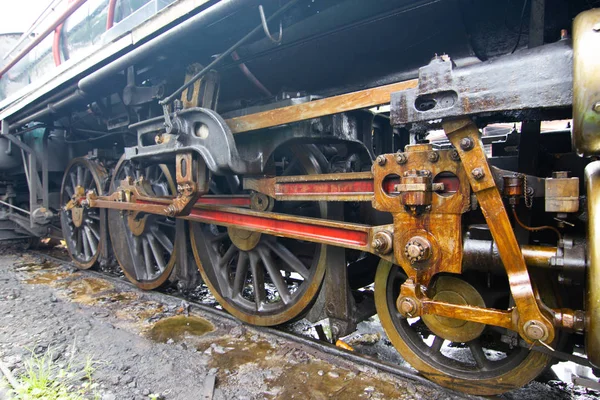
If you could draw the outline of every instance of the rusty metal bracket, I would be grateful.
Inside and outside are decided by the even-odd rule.
[[[432,125],[438,125],[441,119],[452,117],[473,116],[489,121],[510,121],[526,119],[539,119],[544,117],[543,110],[551,109],[554,114],[558,109],[562,109],[566,118],[570,117],[569,108],[573,101],[572,59],[573,55],[570,40],[565,39],[558,42],[521,51],[517,54],[500,57],[496,59],[462,68],[456,68],[448,56],[435,57],[430,63],[419,70],[419,84],[417,88],[391,94],[391,118],[393,126],[417,122],[428,123],[435,121]]]
[[[477,126],[469,117],[457,120],[445,121],[442,125],[450,141],[457,150],[463,164],[468,173],[468,180],[476,196],[493,237],[496,243],[507,274],[513,298],[519,315],[518,326],[518,331],[523,338],[529,342],[542,341],[546,343],[552,343],[555,335],[551,317],[545,315],[536,300],[535,294],[525,261],[511,225],[508,215],[490,169]],[[460,143],[465,139],[471,140],[473,146],[465,149]]]
[[[176,155],[176,170],[177,196],[167,208],[167,214],[172,217],[174,216],[187,215],[200,196],[208,192],[208,187],[210,179],[210,175],[203,161],[194,159],[193,153],[189,152]]]

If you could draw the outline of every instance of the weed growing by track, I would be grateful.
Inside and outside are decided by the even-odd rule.
[[[78,368],[74,365],[72,355],[65,366],[53,361],[52,351],[48,349],[45,353],[38,355],[31,351],[31,357],[24,362],[24,371],[16,377],[16,387],[11,387],[9,393],[9,399],[20,400],[46,399],[76,400],[100,399],[100,395],[97,390],[98,384],[93,381],[93,374],[98,363],[88,356],[84,365]]]

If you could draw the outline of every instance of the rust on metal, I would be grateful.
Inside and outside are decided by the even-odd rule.
[[[415,79],[344,94],[300,104],[233,118],[225,120],[233,134],[277,126],[349,111],[373,107],[379,105],[390,103],[391,93],[417,87],[419,81]]]
[[[472,170],[479,167],[484,174],[484,178],[477,180],[474,176],[468,175],[468,179],[473,189],[493,237],[498,247],[500,256],[506,270],[511,290],[519,315],[519,322],[518,331],[525,340],[531,342],[536,339],[527,336],[523,326],[529,321],[538,321],[545,332],[543,342],[552,343],[554,336],[554,329],[552,323],[552,315],[546,316],[537,302],[525,261],[516,238],[506,210],[490,169],[477,126],[468,118],[463,119],[443,122],[443,128],[450,141],[457,150],[466,170]],[[461,149],[460,143],[463,138],[470,138],[475,144],[473,149],[466,151]]]
[[[244,178],[244,189],[251,190],[265,194],[277,200],[312,200],[343,201],[373,201],[373,175],[369,172],[360,172],[358,173],[305,175],[259,178]],[[393,184],[389,183],[388,189],[393,190]]]

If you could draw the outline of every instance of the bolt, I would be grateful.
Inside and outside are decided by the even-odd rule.
[[[385,156],[383,155],[379,155],[376,160],[379,166],[384,166],[386,164],[387,160]]]
[[[453,149],[450,153],[450,159],[454,161],[460,161],[460,157],[458,152],[456,151],[458,150]]]
[[[480,180],[484,178],[485,174],[485,173],[482,168],[478,167],[476,168],[474,168],[471,173],[474,179],[476,180]]]
[[[600,102],[596,102],[593,107],[593,109],[596,113],[600,113]]]
[[[378,253],[384,255],[390,253],[393,248],[393,239],[391,233],[384,231],[379,232],[375,233],[371,244],[374,250]]]
[[[474,146],[474,143],[472,139],[467,137],[460,139],[460,147],[465,151],[471,150]]]
[[[533,340],[531,341],[544,340],[548,335],[545,326],[541,322],[534,320],[530,320],[525,323],[523,328],[524,332],[528,339]]]
[[[416,300],[411,297],[402,297],[398,299],[396,306],[398,310],[403,316],[412,317],[417,313],[418,307]]]
[[[433,163],[437,162],[439,159],[439,154],[437,152],[433,151],[429,153],[428,154],[428,160]]]
[[[395,159],[397,163],[397,164],[401,165],[406,163],[407,162],[407,158],[406,154],[402,153],[398,153],[395,155]]]

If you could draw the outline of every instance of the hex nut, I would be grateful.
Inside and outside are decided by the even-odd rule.
[[[385,156],[383,155],[379,155],[376,160],[379,166],[384,166],[386,164],[387,160]]]
[[[439,159],[439,154],[435,151],[433,151],[428,153],[428,160],[433,163],[437,162]]]
[[[388,254],[392,251],[393,247],[393,238],[391,233],[386,231],[380,231],[375,233],[373,237],[372,244],[373,249],[379,254],[383,255]]]
[[[411,264],[427,260],[431,255],[431,245],[428,240],[420,236],[416,236],[409,239],[405,245],[404,254]]]
[[[406,163],[407,162],[407,158],[406,154],[402,153],[397,153],[395,156],[396,163],[400,165],[402,165]]]
[[[480,180],[484,178],[485,177],[485,173],[483,169],[484,168],[478,167],[476,168],[474,168],[471,173],[474,179],[476,180]]]
[[[452,149],[450,153],[450,159],[454,161],[460,161],[460,156],[457,150],[456,149]]]
[[[472,139],[468,137],[467,137],[460,139],[460,146],[464,151],[468,151],[472,149],[474,147],[474,143]]]

